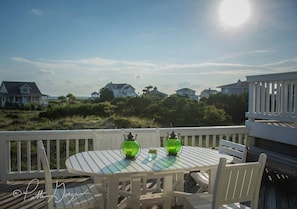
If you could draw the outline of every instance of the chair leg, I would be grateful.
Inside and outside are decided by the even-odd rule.
[[[208,192],[208,187],[204,187],[199,185],[197,185],[199,188],[196,193],[203,193]]]

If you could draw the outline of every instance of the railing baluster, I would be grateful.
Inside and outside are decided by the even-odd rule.
[[[8,151],[7,149],[8,155],[8,172],[11,172],[12,170],[12,162],[11,158],[12,160],[11,155],[11,141],[9,141],[8,144]]]
[[[265,91],[266,93],[265,88],[265,82],[261,82],[260,95],[261,99],[260,102],[261,103],[260,106],[260,112],[265,112],[265,97],[266,99],[265,95]]]
[[[274,82],[272,82],[271,97],[271,111],[272,115],[275,115],[276,111],[275,105],[276,101],[275,97],[276,93],[275,88],[276,90],[276,83]]]
[[[288,117],[291,117],[293,110],[292,112],[292,108],[293,92],[293,87],[292,82],[289,82],[288,80],[288,98],[287,96],[288,103],[287,105]]]
[[[282,105],[281,101],[282,93],[282,89],[281,91],[282,87],[281,82],[278,82],[277,89],[277,115],[281,115],[282,111],[282,106],[280,105]]]
[[[37,171],[39,171],[40,173],[41,169],[41,161],[39,152],[37,152]],[[37,149],[37,141],[36,143],[36,151]]]
[[[202,135],[199,135],[199,147],[202,147],[204,145],[202,144],[203,136]]]
[[[77,154],[79,151],[79,139],[76,139],[75,142],[75,148]]]
[[[189,145],[188,136],[185,136],[184,139],[184,145]]]
[[[47,157],[49,162],[51,162],[51,153],[50,144],[50,140],[47,140],[47,148],[46,146],[47,150]],[[51,167],[51,163],[50,166]],[[51,169],[52,168],[50,168],[50,169]]]
[[[59,170],[60,170],[60,141],[58,140],[56,140],[56,169]]]
[[[20,172],[21,172],[21,164],[22,162],[21,157],[22,159],[21,154],[21,141],[18,141],[17,144],[17,171]]]
[[[288,110],[287,103],[288,105],[288,85],[286,81],[283,82],[283,86],[282,93],[283,91],[282,102],[282,114],[283,116],[287,116]]]
[[[70,144],[69,146],[70,142],[69,144],[69,139],[66,139],[66,157],[67,159],[70,155],[69,154],[69,148]]]
[[[27,141],[27,171],[31,171],[31,141]]]
[[[294,117],[297,117],[297,81],[293,82],[294,89],[293,87],[294,90],[293,91],[293,104],[294,102],[293,106],[294,108],[293,109]]]
[[[217,142],[216,137],[217,137],[214,133],[212,140],[212,147],[215,148],[216,146],[216,140]]]
[[[270,112],[270,95],[271,87],[270,82],[266,82],[265,97],[265,114],[269,114]]]
[[[232,134],[232,141],[235,142],[236,142],[236,134]]]
[[[255,91],[256,95],[256,111],[254,112],[258,113],[262,111],[260,109],[261,107],[261,89],[260,82],[257,82],[256,87],[256,93]]]
[[[242,144],[242,135],[240,133],[238,136],[238,143]]]
[[[88,151],[88,139],[85,139],[85,151]]]
[[[206,137],[206,146],[208,149],[209,145],[209,134],[207,134]]]

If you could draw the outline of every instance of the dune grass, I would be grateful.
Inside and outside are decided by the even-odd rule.
[[[135,117],[125,117],[113,116],[104,118],[97,116],[79,116],[67,117],[59,119],[51,120],[47,118],[39,117],[39,111],[32,111],[10,110],[0,110],[0,130],[5,131],[35,130],[63,130],[86,129],[114,128],[131,128],[155,127],[159,126],[153,122],[146,119]]]

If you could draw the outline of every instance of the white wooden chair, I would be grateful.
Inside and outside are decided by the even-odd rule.
[[[214,194],[196,194],[190,195],[185,197],[183,209],[220,209],[224,208],[228,209],[235,208],[241,209],[245,208],[246,209],[258,209],[258,201],[261,182],[267,158],[266,154],[262,153],[259,157],[258,162],[243,163],[233,164],[226,164],[226,159],[221,157],[219,164],[215,182],[214,190]],[[250,203],[248,207],[247,205],[248,201]],[[244,202],[246,204],[241,204]]]
[[[107,150],[120,149],[122,142],[123,144],[124,136],[128,134],[130,130],[124,129],[120,129],[118,130],[100,130],[96,131],[94,143],[94,150]],[[131,131],[137,141],[140,145],[140,149],[147,148],[153,148],[160,147],[160,134],[158,129],[153,130],[151,129],[133,129]],[[151,188],[144,186],[142,193],[145,194],[149,191],[161,191],[161,180],[162,176],[152,174],[150,176],[142,178],[143,185],[146,185],[151,179],[156,181],[155,187]],[[130,178],[122,179],[121,178],[121,182],[124,187],[129,184]],[[103,179],[94,178],[95,183],[101,183]]]
[[[141,187],[138,191],[138,178],[134,179],[130,177],[122,178],[120,180],[120,184],[121,186],[118,191],[120,196],[127,197],[119,204],[118,208],[124,208],[132,205],[129,203],[133,202],[133,207],[138,204],[148,204],[155,202],[160,202],[160,195],[150,195],[150,197],[146,196],[149,192],[156,192],[161,190],[161,180],[163,176],[153,174],[149,176],[144,176],[140,178]],[[95,133],[94,150],[107,150],[120,149],[121,145],[124,140],[124,135],[127,135],[131,131],[137,141],[140,145],[140,149],[147,148],[153,148],[160,147],[160,134],[158,129],[154,130],[150,129],[136,129],[130,130],[124,129],[114,130],[110,130],[97,130]],[[94,177],[94,182],[97,184],[106,184],[105,179]],[[148,182],[156,181],[154,188],[147,188]],[[137,192],[130,192],[134,190],[137,190]],[[128,192],[126,188],[131,189]]]
[[[44,170],[45,176],[45,186],[47,198],[47,209],[62,208],[66,209],[69,208],[104,208],[104,200],[100,192],[100,189],[94,184],[84,184],[76,187],[66,188],[64,183],[60,183],[56,182],[55,188],[53,188],[53,183],[48,160],[44,147],[42,140],[37,141],[38,154],[40,157],[42,165]]]
[[[96,131],[94,139],[94,150],[107,150],[120,149],[122,143],[123,143],[124,139],[124,135],[128,135],[129,131],[123,129],[115,130],[111,130],[105,129],[107,130],[100,130]],[[131,131],[134,136],[134,137],[138,142],[139,143],[141,148],[160,147],[160,134],[158,129],[157,129],[153,131],[149,129],[140,129],[142,130],[135,129],[131,130]]]
[[[245,145],[240,144],[233,142],[221,139],[220,142],[219,148],[219,152],[225,154],[229,155],[233,157],[233,163],[241,163],[246,161],[247,151],[247,149]],[[205,192],[208,190],[209,180],[209,175],[208,171],[200,171],[198,172],[193,172],[190,174],[192,178],[196,181],[197,185],[199,185],[200,188],[199,188],[198,192]]]

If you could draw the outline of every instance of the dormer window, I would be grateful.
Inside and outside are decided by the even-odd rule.
[[[27,85],[23,85],[20,89],[20,93],[30,93],[30,87]]]
[[[26,87],[25,86],[22,90],[22,93],[29,93],[29,89]]]

